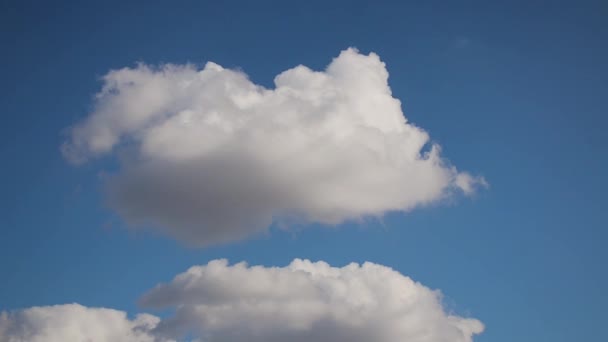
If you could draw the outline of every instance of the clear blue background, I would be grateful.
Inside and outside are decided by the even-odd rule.
[[[1,1],[0,6],[0,154],[0,310],[32,306],[76,302],[90,306],[103,306],[137,312],[136,298],[159,281],[166,281],[189,266],[220,257],[270,265],[285,265],[295,257],[325,260],[335,265],[368,260],[388,265],[428,286],[444,291],[448,308],[483,320],[488,330],[475,341],[511,342],[516,341],[608,341],[605,325],[608,294],[606,202],[608,161],[606,134],[608,102],[608,1],[417,1],[413,2],[229,1],[125,2],[97,1]],[[138,61],[150,63],[216,62],[224,66],[244,69],[255,82],[271,87],[275,74],[301,63],[320,70],[344,48],[351,46],[378,53],[388,66],[394,96],[402,100],[407,118],[425,129],[444,147],[445,156],[460,168],[484,175],[492,186],[475,197],[422,209],[409,214],[391,214],[381,222],[335,229],[310,228],[296,232],[277,232],[241,243],[201,250],[184,248],[164,237],[125,230],[120,220],[103,207],[97,172],[115,167],[110,159],[75,168],[66,164],[59,152],[63,129],[88,113],[93,95],[100,87],[99,77],[112,68],[131,66]]]

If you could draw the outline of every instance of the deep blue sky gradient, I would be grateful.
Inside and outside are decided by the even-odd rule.
[[[448,308],[484,321],[486,329],[476,342],[608,341],[608,332],[604,327],[608,303],[607,194],[608,155],[605,130],[608,122],[608,3],[604,1],[393,1],[275,1],[199,1],[85,2],[4,1],[0,3],[0,151],[2,158],[0,173],[0,310],[73,302],[137,312],[136,300],[144,291],[195,264],[218,258],[268,265],[285,265],[295,257],[323,260],[336,265],[369,260],[390,266],[430,287],[443,290]],[[257,83],[270,87],[275,74],[299,64],[322,70],[344,47],[377,52],[387,64],[394,96],[402,100],[404,111],[409,120],[429,131],[432,138],[443,146],[444,155],[461,169],[484,175],[492,186],[472,198],[460,198],[405,214],[391,214],[382,220],[330,229],[314,227],[291,232],[279,231],[243,242],[200,250],[186,248],[162,236],[126,229],[120,219],[104,208],[98,172],[116,169],[115,161],[104,159],[76,168],[66,164],[59,152],[63,129],[86,115],[101,84],[99,78],[110,69],[133,65],[138,61],[155,64],[214,61],[224,66],[242,69]]]

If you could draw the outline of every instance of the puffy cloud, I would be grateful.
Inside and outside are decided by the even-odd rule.
[[[285,267],[248,266],[244,263],[229,265],[226,260],[215,260],[203,266],[196,266],[177,276],[170,283],[158,285],[141,298],[141,304],[146,308],[167,309],[173,314],[163,319],[147,314],[141,314],[131,321],[123,311],[100,308],[88,308],[77,304],[37,307],[0,314],[0,341],[13,342],[160,342],[183,341],[218,342],[314,342],[469,342],[484,329],[483,324],[476,319],[460,317],[446,312],[441,303],[441,294],[422,285],[387,267],[371,263],[351,264],[341,268],[333,267],[325,263],[297,259]]]
[[[138,315],[134,320],[129,320],[125,312],[103,308],[89,308],[76,304],[61,305],[40,307],[34,307],[9,313],[5,312],[0,314],[0,340],[6,342],[87,342],[91,341],[98,342],[160,342],[162,339],[157,339],[149,333],[158,323],[160,319],[154,316],[145,314]],[[164,342],[170,342],[166,338]]]
[[[204,266],[196,266],[177,276],[172,282],[158,286],[142,297],[141,305],[155,308],[176,308],[175,315],[161,322],[155,330],[161,336],[177,338],[186,334],[193,334],[208,342],[231,341],[277,342],[281,341],[358,342],[470,342],[475,334],[482,332],[484,326],[478,320],[459,317],[446,313],[441,304],[441,295],[387,267],[371,263],[360,265],[354,263],[341,268],[332,267],[325,263],[296,259],[289,266],[280,268],[259,266],[249,267],[243,263],[230,266],[226,260],[215,260]]]
[[[121,156],[121,170],[107,178],[106,186],[108,203],[125,219],[136,226],[153,227],[193,245],[205,245],[236,240],[265,230],[273,223],[295,222],[334,225],[350,220],[378,216],[390,211],[406,211],[444,198],[455,191],[471,194],[484,180],[456,170],[442,159],[438,145],[429,144],[429,134],[405,120],[399,100],[392,97],[385,65],[375,53],[364,55],[353,49],[344,50],[322,73],[300,65],[276,76],[273,90],[252,83],[243,72],[226,69],[209,61],[201,71],[192,65],[166,65],[156,68],[141,64],[136,67],[110,71],[103,79],[103,88],[97,95],[93,113],[69,130],[69,138],[62,146],[63,155],[75,164],[106,154]]]

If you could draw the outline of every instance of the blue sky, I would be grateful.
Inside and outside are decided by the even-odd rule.
[[[0,310],[76,302],[84,305],[109,307],[138,313],[137,299],[143,292],[192,266],[218,258],[281,267],[295,258],[324,260],[333,265],[370,261],[385,265],[444,293],[447,307],[458,313],[480,319],[487,328],[475,341],[606,341],[608,334],[602,327],[608,302],[605,196],[608,160],[604,131],[608,94],[608,26],[605,21],[608,7],[600,1],[545,2],[535,1],[441,3],[437,2],[308,2],[292,3],[254,2],[201,3],[193,1],[132,3],[66,2],[57,5],[11,1],[0,4],[2,46],[0,92],[3,123],[0,127],[0,149],[4,158],[0,172],[3,183],[0,198]],[[66,162],[59,150],[66,128],[86,116],[108,70],[135,66],[136,61],[150,64],[214,62],[245,71],[253,82],[272,88],[275,75],[300,63],[321,71],[341,50],[354,46],[363,53],[376,52],[386,64],[393,96],[401,100],[406,117],[442,146],[445,157],[460,168],[485,177],[491,186],[470,197],[459,197],[406,213],[391,213],[380,221],[340,225],[337,230],[314,226],[287,232],[273,229],[272,233],[229,244],[200,249],[187,247],[161,234],[128,230],[119,216],[105,206],[99,172],[116,168],[116,160],[107,157],[76,167]]]

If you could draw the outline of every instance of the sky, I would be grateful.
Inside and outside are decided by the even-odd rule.
[[[0,337],[13,341],[82,340],[68,325],[80,326],[82,331],[99,331],[98,341],[145,341],[196,338],[242,341],[351,341],[606,341],[608,334],[602,325],[608,300],[606,201],[608,159],[604,130],[608,108],[608,23],[608,6],[603,1],[325,2],[232,1],[64,2],[5,1],[0,4],[0,66],[1,150],[0,240]]]

